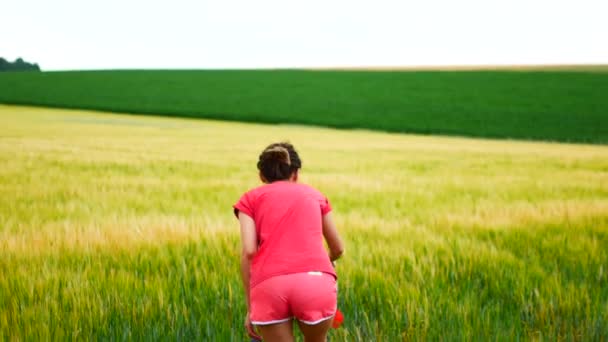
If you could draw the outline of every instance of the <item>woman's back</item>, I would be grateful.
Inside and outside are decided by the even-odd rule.
[[[252,217],[255,223],[259,247],[258,252],[251,262],[251,276],[250,283],[252,287],[258,283],[272,276],[311,271],[320,271],[336,275],[323,245],[322,216],[331,211],[331,207],[327,199],[317,190],[307,185],[286,181],[277,181],[254,189],[244,194],[235,206],[236,209]]]

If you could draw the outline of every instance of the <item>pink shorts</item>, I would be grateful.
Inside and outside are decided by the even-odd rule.
[[[333,275],[320,272],[309,272],[275,276],[263,281],[250,289],[250,319],[254,325],[266,325],[284,322],[296,318],[300,321],[307,324],[316,324],[333,317],[337,307],[337,292],[336,281]]]

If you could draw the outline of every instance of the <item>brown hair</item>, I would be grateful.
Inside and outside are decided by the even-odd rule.
[[[294,172],[301,168],[302,164],[297,152],[291,144],[287,142],[269,144],[260,155],[257,165],[258,169],[269,184],[270,183],[276,181],[289,179]]]

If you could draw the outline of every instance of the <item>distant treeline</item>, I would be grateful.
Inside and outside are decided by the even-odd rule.
[[[21,58],[17,58],[14,62],[10,62],[4,58],[0,57],[0,72],[5,71],[40,71],[40,66],[36,63],[30,63],[25,61]]]

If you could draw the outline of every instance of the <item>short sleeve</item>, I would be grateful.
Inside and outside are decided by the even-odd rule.
[[[254,217],[253,214],[254,210],[253,209],[252,197],[250,193],[248,192],[241,196],[241,197],[237,203],[233,205],[235,215],[238,219],[238,215],[239,211],[244,213],[252,218]]]
[[[321,211],[322,215],[326,215],[328,213],[332,210],[332,208],[330,204],[328,199],[326,197],[322,197],[321,202]]]

